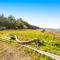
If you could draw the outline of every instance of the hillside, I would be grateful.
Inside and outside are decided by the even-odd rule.
[[[0,30],[11,29],[41,29],[39,27],[32,25],[25,21],[21,18],[17,19],[13,16],[11,16],[5,17],[4,15],[0,15]]]
[[[29,39],[38,38],[41,42],[42,43],[38,46],[37,47],[35,43],[29,44],[29,47],[30,45],[33,49],[34,48],[47,52],[55,54],[59,56],[60,56],[60,33],[56,32],[43,32],[39,30],[25,29],[26,30],[22,29],[24,30],[6,30],[0,31],[0,60],[3,60],[5,58],[5,60],[8,60],[8,58],[12,58],[9,60],[13,60],[14,59],[15,60],[16,57],[17,60],[21,59],[22,60],[26,59],[30,60],[28,59],[33,60],[51,60],[53,59],[49,57],[38,53],[28,48],[24,47],[23,47],[14,40],[8,40],[5,38],[11,34],[18,36],[18,38],[22,41],[28,41]],[[25,59],[22,58],[23,56],[24,58]],[[3,56],[3,59],[2,58]]]

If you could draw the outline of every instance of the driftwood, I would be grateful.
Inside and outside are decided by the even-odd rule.
[[[40,50],[39,50],[35,48],[33,48],[28,45],[20,45],[28,48],[29,48],[41,54],[43,54],[51,58],[51,60],[60,60],[60,56],[56,55],[52,53],[47,52]]]
[[[9,36],[10,40],[15,40],[19,43],[22,44],[26,44],[35,43],[38,47],[41,43],[38,38],[31,39],[27,41],[22,41],[19,39],[18,39],[16,35],[11,35]]]
[[[40,50],[33,48],[27,45],[24,45],[24,44],[28,44],[34,42],[38,44],[42,43],[38,40],[40,39],[37,39],[37,38],[26,41],[23,41],[23,42],[18,39],[16,35],[14,35],[14,37],[17,42],[18,43],[23,44],[23,45],[20,45],[28,48],[29,48],[37,52],[45,55],[50,57],[54,60],[60,60],[60,56],[47,52]]]
[[[60,56],[47,52],[40,50],[33,48],[27,45],[21,45],[23,46],[31,49],[37,52],[45,55],[50,57],[54,60],[60,60]],[[36,38],[28,41],[24,41],[24,42],[19,41],[19,38],[18,40],[16,35],[15,34],[16,41],[19,43],[25,44],[35,42],[35,43],[39,44],[42,43],[38,41],[40,40]]]
[[[16,39],[15,35],[10,34],[9,36],[8,36],[10,40],[16,40]]]

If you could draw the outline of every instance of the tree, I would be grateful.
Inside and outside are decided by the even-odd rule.
[[[13,17],[12,15],[8,17],[8,19],[9,27],[7,28],[9,28],[12,29],[10,28],[14,29],[15,27],[15,21],[16,21],[15,17]]]
[[[29,29],[30,28],[31,30],[32,26],[21,18],[19,20],[23,23],[25,28]]]
[[[17,28],[22,29],[23,29],[23,24],[24,26],[23,22],[22,22],[18,19],[15,23]]]

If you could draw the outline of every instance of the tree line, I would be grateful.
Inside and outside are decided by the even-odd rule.
[[[39,27],[32,25],[28,23],[21,18],[17,19],[13,16],[11,15],[7,17],[6,18],[3,14],[1,15],[0,16],[0,29],[37,29],[38,28],[39,30]]]

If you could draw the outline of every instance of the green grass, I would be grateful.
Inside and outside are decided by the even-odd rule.
[[[28,29],[30,30],[26,30],[22,29],[24,30],[8,30],[0,31],[0,37],[4,37],[10,35],[8,34],[13,34],[18,36],[19,39],[21,39],[21,41],[26,41],[33,38],[39,38],[40,41],[42,41],[42,46],[41,44],[38,48],[36,45],[32,45],[30,46],[44,51],[45,51],[56,54],[56,55],[60,55],[60,38],[59,40],[60,37],[58,38],[56,37],[60,36],[60,34],[60,33],[48,32],[42,32],[39,30],[32,30]],[[35,55],[34,53],[32,54],[33,51],[27,48],[23,48],[21,49],[25,50],[26,53],[31,53],[33,58],[35,58],[37,60],[37,59],[40,60],[48,60],[48,57],[44,55],[38,54],[35,52]],[[15,45],[19,45],[15,42],[17,41],[15,41],[1,40],[0,39],[0,43],[1,41],[7,44],[11,44],[17,46]]]

